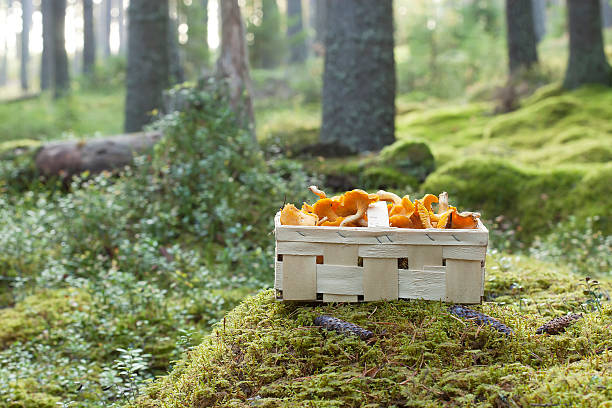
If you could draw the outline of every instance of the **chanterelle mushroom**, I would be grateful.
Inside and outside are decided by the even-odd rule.
[[[395,205],[400,205],[401,203],[401,198],[397,195],[391,192],[388,192],[383,190],[379,190],[376,194],[379,198],[379,200],[384,201],[391,202]]]
[[[480,213],[474,212],[465,212],[459,213],[455,212],[452,216],[451,221],[451,228],[466,229],[470,229],[477,228],[478,224],[478,218],[480,218]]]
[[[359,189],[355,189],[344,194],[343,207],[353,214],[345,218],[340,225],[340,227],[352,222],[356,222],[363,217],[366,212],[367,208],[370,204],[379,200],[379,197],[375,194],[371,194]]]
[[[320,199],[324,199],[327,198],[326,193],[319,189],[317,186],[311,185],[310,187],[309,185],[309,190],[314,194],[318,196],[319,196]]]
[[[334,211],[334,201],[329,198],[325,198],[317,201],[313,206],[313,211],[319,218],[319,225],[323,222],[328,222],[332,223],[338,218],[338,214]]]
[[[318,219],[317,215],[298,210],[293,204],[286,204],[281,211],[280,219],[281,225],[291,225],[314,226],[317,224]]]

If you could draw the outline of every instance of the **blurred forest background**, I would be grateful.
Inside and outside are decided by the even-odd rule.
[[[491,234],[489,269],[507,270],[537,259],[543,270],[562,266],[577,281],[591,275],[609,283],[611,271],[612,123],[612,8],[609,0],[326,0],[0,0],[0,407],[117,406],[135,399],[142,384],[171,370],[175,361],[198,343],[225,314],[247,296],[273,284],[273,215],[286,202],[312,201],[305,188],[313,183],[330,192],[380,188],[414,196],[445,191],[460,210],[481,211]],[[508,304],[528,304],[519,280],[507,284]],[[501,295],[485,287],[488,302]],[[558,312],[569,310],[566,304],[551,307]]]

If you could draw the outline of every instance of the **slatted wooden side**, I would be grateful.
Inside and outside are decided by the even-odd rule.
[[[283,299],[288,300],[311,301],[316,300],[317,279],[316,268],[316,256],[312,255],[283,255],[282,276],[282,281]]]
[[[421,270],[409,270],[399,269],[399,297],[406,299],[441,300],[446,301],[446,267],[442,266],[428,266]]]
[[[457,303],[480,303],[482,290],[482,270],[481,261],[448,259],[446,261],[446,301]]]
[[[362,295],[363,287],[363,272],[357,267],[358,263],[358,246],[354,245],[338,244],[322,244],[324,265],[319,265],[318,274],[320,270],[322,274],[318,275],[318,285],[317,293],[323,293],[323,302],[358,302],[358,295]],[[329,268],[338,267],[345,274],[347,288],[352,283],[355,287],[356,291],[348,291],[340,286],[338,290],[325,286],[325,273],[321,269]],[[327,269],[328,274],[334,271]],[[321,285],[320,291],[319,285]]]

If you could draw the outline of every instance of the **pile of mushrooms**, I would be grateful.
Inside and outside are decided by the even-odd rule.
[[[389,215],[389,223],[391,227],[419,229],[433,228],[444,229],[470,229],[477,228],[480,214],[473,212],[457,212],[456,207],[450,206],[448,200],[448,195],[445,191],[438,196],[427,194],[421,199],[415,199],[413,203],[408,195],[401,198],[394,193],[380,190],[375,194],[369,194],[363,190],[357,189],[349,191],[344,194],[328,198],[326,194],[315,186],[310,186],[309,190],[320,198],[312,205],[304,203],[301,209],[296,208],[293,204],[286,204],[281,211],[280,219],[281,225],[324,226],[359,227],[368,227],[366,210],[370,204],[379,201],[386,201]],[[432,207],[432,203],[438,203],[436,213]]]

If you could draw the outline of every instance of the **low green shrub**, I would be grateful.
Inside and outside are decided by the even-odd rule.
[[[589,276],[612,275],[612,235],[606,235],[597,229],[599,217],[578,218],[571,215],[567,221],[559,225],[548,235],[536,239],[529,251],[535,258],[567,264],[574,272]]]
[[[185,102],[183,111],[168,114],[155,125],[166,135],[153,151],[136,159],[135,165],[120,175],[103,174],[75,179],[66,191],[42,186],[31,191],[18,191],[0,183],[0,301],[0,326],[10,329],[0,335],[0,402],[19,394],[50,396],[47,400],[82,406],[118,406],[124,398],[133,398],[142,381],[165,372],[180,355],[202,339],[203,334],[244,296],[272,283],[273,218],[287,197],[296,201],[308,191],[309,178],[299,165],[289,160],[265,159],[251,134],[239,127],[229,107],[226,84],[208,81],[198,88],[174,89]],[[2,181],[16,168],[13,161],[0,161],[14,164],[0,175]],[[27,398],[8,406],[27,406]],[[79,293],[85,301],[68,294]]]

